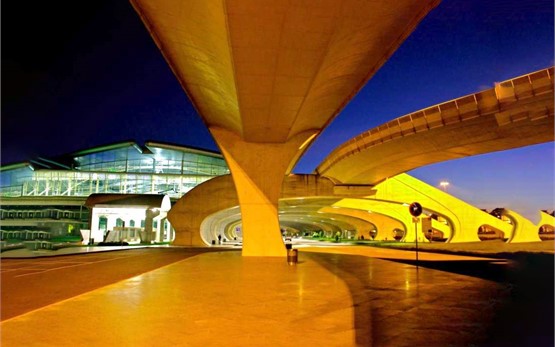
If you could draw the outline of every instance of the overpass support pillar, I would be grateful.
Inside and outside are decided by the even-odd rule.
[[[302,151],[302,144],[309,139],[314,132],[301,133],[284,143],[259,143],[247,142],[234,133],[221,128],[211,127],[210,130],[221,150],[230,169],[236,189],[242,217],[243,256],[286,256],[286,251],[280,232],[278,216],[278,201],[280,197],[282,183],[286,174],[290,169],[290,164],[295,162]]]

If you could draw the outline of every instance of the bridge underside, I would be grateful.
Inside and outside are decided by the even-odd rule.
[[[267,1],[240,1],[226,0],[188,1],[172,0],[164,1],[130,0],[179,81],[217,142],[231,170],[243,218],[244,256],[285,256],[285,249],[280,235],[277,209],[283,177],[290,171],[307,147],[388,59],[428,13],[438,4],[439,0],[360,1],[356,0],[305,2],[279,0]]]

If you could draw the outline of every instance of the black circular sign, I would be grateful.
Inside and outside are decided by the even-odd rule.
[[[423,210],[421,205],[417,202],[412,202],[414,203],[410,204],[409,209],[410,214],[414,217],[416,217],[420,216]]]

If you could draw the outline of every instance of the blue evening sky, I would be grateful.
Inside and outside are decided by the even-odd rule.
[[[11,1],[2,3],[2,115],[1,164],[24,161],[37,156],[50,157],[100,145],[128,140],[144,141],[151,140],[218,150],[216,145],[128,1],[120,0],[100,0],[93,2],[58,1],[54,2]],[[309,173],[336,147],[359,133],[390,120],[432,105],[492,87],[494,83],[554,65],[554,4],[552,0],[444,0],[421,23],[414,32],[311,146],[293,171],[300,173]],[[554,145],[549,143],[441,163],[413,170],[410,174],[436,187],[441,180],[448,180],[450,193],[480,208],[508,207],[534,220],[538,209],[554,209]]]

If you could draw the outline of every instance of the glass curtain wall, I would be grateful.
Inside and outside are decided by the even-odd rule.
[[[46,169],[34,170],[29,165],[0,172],[1,181],[0,196],[8,197],[31,196],[87,196],[94,193],[148,194],[165,194],[173,198],[179,198],[197,185],[219,175],[229,174],[229,170],[223,158],[213,155],[177,150],[158,148],[154,148],[154,153],[142,153],[134,146],[110,150],[74,157],[74,170],[56,170]]]

